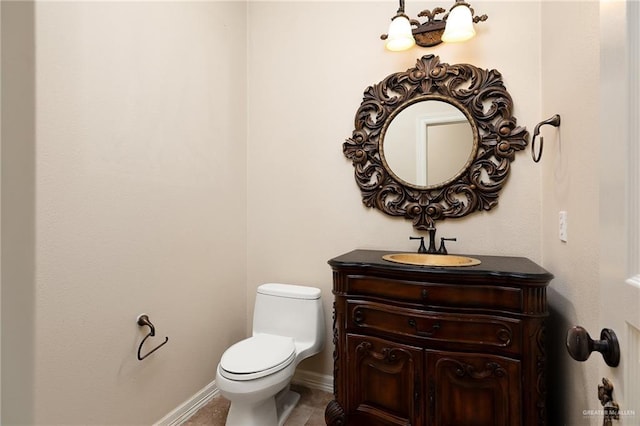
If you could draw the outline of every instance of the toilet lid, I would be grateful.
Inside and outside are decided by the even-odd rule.
[[[220,361],[221,373],[223,376],[233,380],[251,380],[269,375],[282,369],[291,363],[295,357],[295,347],[293,338],[273,335],[257,335],[239,342],[233,345],[225,351]]]

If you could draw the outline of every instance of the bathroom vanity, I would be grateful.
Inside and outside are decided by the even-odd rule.
[[[328,425],[505,426],[546,424],[545,357],[544,334],[547,314],[546,288],[553,275],[528,259],[518,257],[472,256],[480,261],[480,265],[460,267],[437,267],[406,265],[383,260],[386,251],[356,250],[328,261],[333,270],[334,316],[333,320],[334,360],[334,400],[327,406],[325,418]]]

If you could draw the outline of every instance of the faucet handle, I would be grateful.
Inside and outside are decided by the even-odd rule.
[[[427,250],[424,243],[424,237],[414,237],[410,236],[409,239],[412,240],[420,240],[420,245],[418,251],[418,253],[426,253],[427,251]]]
[[[445,255],[448,253],[445,247],[445,241],[457,241],[457,239],[455,238],[449,238],[441,237],[441,241],[440,246],[438,250],[438,254],[442,254]]]

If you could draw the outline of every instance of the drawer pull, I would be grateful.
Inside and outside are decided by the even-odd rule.
[[[428,290],[426,289],[422,289],[421,291],[421,295],[422,299],[426,301],[428,298]]]
[[[356,309],[354,312],[354,322],[357,324],[361,324],[364,320],[364,315],[360,309]]]
[[[417,329],[417,324],[415,319],[411,318],[408,321],[409,326],[415,329],[416,329],[416,334],[420,336],[426,337],[430,337],[434,335],[441,327],[440,323],[438,322],[434,323],[431,327],[431,331],[421,331]]]

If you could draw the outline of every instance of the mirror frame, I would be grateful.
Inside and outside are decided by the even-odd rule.
[[[525,127],[519,127],[512,114],[513,102],[503,83],[501,74],[496,70],[484,70],[469,64],[451,64],[441,63],[438,56],[426,55],[417,60],[416,66],[404,72],[391,74],[380,82],[367,88],[355,118],[355,130],[343,145],[343,153],[353,163],[356,182],[361,190],[364,205],[376,208],[389,215],[409,218],[417,230],[425,230],[435,227],[435,221],[450,218],[460,218],[477,211],[489,210],[497,205],[499,192],[507,179],[516,151],[521,151],[527,146],[529,135]],[[469,118],[474,134],[474,155],[459,172],[449,180],[433,186],[421,187],[410,184],[400,179],[392,172],[381,154],[384,134],[392,119],[407,106],[425,99],[441,100],[457,107]]]

